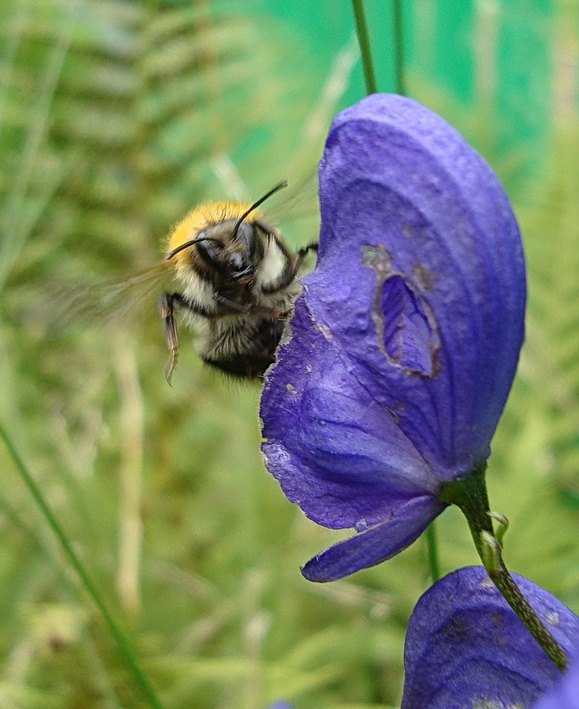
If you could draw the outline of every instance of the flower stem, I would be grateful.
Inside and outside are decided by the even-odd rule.
[[[457,505],[466,517],[478,553],[492,581],[517,615],[553,662],[562,672],[566,667],[569,660],[560,646],[533,609],[516,584],[505,565],[502,555],[502,547],[495,535],[490,514],[485,478],[486,462],[476,467],[467,475],[445,484],[440,499],[444,502]]]
[[[428,558],[428,564],[432,581],[434,583],[441,578],[440,568],[438,556],[438,549],[435,522],[431,522],[427,529],[425,534]]]
[[[374,71],[370,45],[368,32],[364,9],[363,0],[352,0],[354,14],[356,25],[356,31],[360,47],[367,94],[378,93],[377,84]]]
[[[404,69],[404,52],[403,29],[402,0],[392,0],[393,4],[394,47],[395,53],[396,92],[401,95],[407,95],[405,82]]]
[[[24,462],[4,427],[0,423],[0,438],[4,443],[14,464],[31,494],[59,542],[64,553],[80,579],[85,589],[99,610],[110,632],[117,644],[118,649],[126,664],[147,700],[149,706],[153,709],[162,709],[162,705],[158,699],[147,677],[139,667],[129,640],[114,619],[77,555],[74,551],[64,532],[46,501],[39,487]]]

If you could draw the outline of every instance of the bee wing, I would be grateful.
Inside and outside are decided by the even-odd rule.
[[[59,326],[65,326],[75,321],[81,321],[88,324],[101,325],[121,324],[125,326],[136,319],[147,309],[156,308],[155,295],[159,296],[162,291],[162,285],[169,275],[171,270],[167,262],[160,262],[151,268],[135,273],[127,278],[116,281],[107,281],[85,285],[74,284],[60,288],[51,299],[52,321]]]
[[[317,169],[313,168],[298,181],[289,184],[288,188],[274,197],[271,205],[267,205],[263,210],[268,220],[280,228],[283,234],[293,243],[301,245],[317,241],[319,230],[319,206],[317,192],[318,179],[317,174]]]
[[[360,56],[357,36],[353,32],[346,42],[336,55],[333,64],[325,82],[320,91],[319,98],[305,122],[300,143],[288,169],[289,188],[277,195],[271,209],[267,209],[268,216],[277,224],[283,224],[288,213],[292,219],[304,221],[302,228],[315,229],[315,233],[309,236],[310,242],[317,238],[319,227],[319,216],[317,164],[320,158],[329,126],[338,109],[341,100],[350,83],[351,74]],[[292,175],[302,175],[303,177],[295,181],[291,179]]]
[[[272,205],[266,208],[267,216],[277,223],[281,223],[288,218],[292,220],[317,216],[319,210],[317,194],[318,182],[317,168],[313,168],[297,182],[290,182],[288,188],[279,193]]]

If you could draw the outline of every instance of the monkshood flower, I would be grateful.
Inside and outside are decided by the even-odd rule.
[[[304,295],[298,300],[287,341],[278,350],[278,362],[267,375],[261,410],[266,465],[280,483],[284,493],[314,521],[329,528],[354,528],[358,533],[311,560],[302,570],[308,580],[331,581],[392,557],[413,542],[446,505],[438,497],[444,484],[468,473],[488,459],[490,442],[509,393],[522,342],[525,301],[525,269],[519,233],[508,199],[491,168],[448,123],[416,101],[396,95],[374,94],[338,115],[333,122],[319,170],[322,221],[317,269],[304,280]]]
[[[405,647],[405,686],[401,709],[514,709],[579,709],[579,670],[573,665],[563,676],[532,637],[490,580],[483,567],[466,567],[458,570],[440,580],[423,595],[414,609],[407,631]],[[554,596],[525,578],[514,574],[520,588],[563,648],[568,651],[578,644],[579,633],[579,618]]]

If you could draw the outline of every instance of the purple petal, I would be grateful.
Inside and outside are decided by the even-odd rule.
[[[423,595],[415,608],[408,627],[405,649],[406,681],[401,709],[463,709],[468,706],[527,707],[562,678],[560,673],[493,585],[483,567],[466,567],[446,576]],[[570,651],[579,634],[579,618],[555,597],[523,577],[513,574],[517,583],[537,613],[566,652]]]
[[[411,517],[418,530],[415,535],[406,530],[402,537],[414,539],[431,519],[445,507],[433,495],[436,483],[424,461],[401,431],[388,411],[379,405],[346,369],[333,343],[314,324],[302,298],[297,305],[292,327],[299,330],[299,337],[294,337],[278,351],[277,375],[267,378],[262,404],[263,432],[263,450],[268,468],[279,481],[286,496],[301,507],[310,518],[327,527],[367,529],[394,519],[403,521],[406,509],[413,509]],[[428,512],[421,519],[410,502],[429,497]]]
[[[277,477],[287,497],[301,506],[306,514],[320,524],[333,528],[354,527],[361,533],[338,544],[309,562],[303,569],[304,576],[313,581],[330,581],[383,561],[410,545],[445,506],[433,494],[434,481],[424,461],[396,424],[390,413],[376,403],[345,368],[332,342],[315,326],[303,298],[298,302],[292,326],[299,329],[300,335],[289,340],[278,352],[279,375],[268,378],[262,404],[264,452],[268,469]]]
[[[487,164],[446,121],[411,99],[376,93],[338,115],[332,126],[320,168],[320,191],[322,222],[318,268],[305,279],[307,303],[316,323],[330,334],[347,367],[377,402],[389,409],[440,480],[448,480],[467,472],[488,456],[488,448],[512,383],[523,335],[525,296],[524,264],[518,228],[505,192]]]
[[[414,497],[406,502],[402,502],[393,510],[389,519],[374,527],[360,532],[355,536],[339,543],[310,560],[302,569],[302,573],[307,580],[318,582],[326,582],[339,579],[365,568],[371,567],[392,557],[413,543],[440,512],[443,506],[432,496]]]

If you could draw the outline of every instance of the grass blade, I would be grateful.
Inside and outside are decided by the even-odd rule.
[[[42,493],[20,455],[3,425],[0,423],[0,437],[3,441],[19,473],[57,539],[65,555],[80,579],[82,584],[102,615],[105,622],[118,647],[119,652],[137,683],[153,709],[163,709],[148,679],[138,665],[132,648],[129,639],[117,624],[80,560],[73,550],[64,532],[44,498]]]

